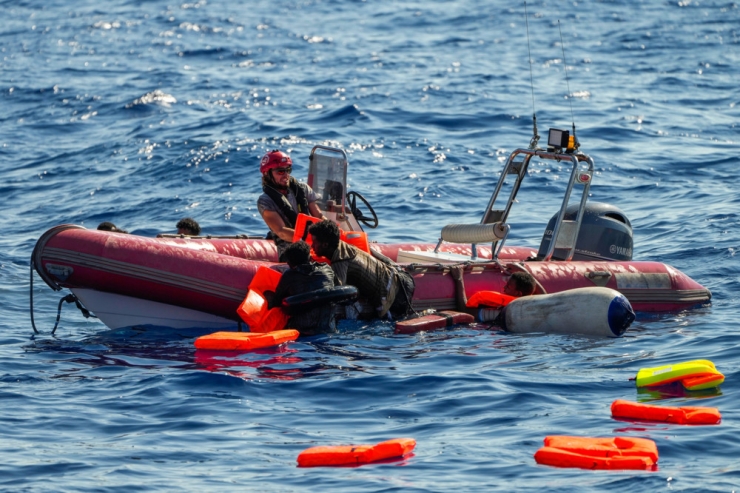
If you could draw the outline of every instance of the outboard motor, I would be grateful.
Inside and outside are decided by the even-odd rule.
[[[595,260],[628,261],[632,260],[633,243],[631,223],[624,213],[618,208],[609,204],[596,202],[587,202],[576,243],[573,260],[580,260],[591,261]],[[553,229],[557,218],[557,213],[549,221],[536,258],[541,259],[547,254],[552,238]],[[566,208],[564,220],[576,220],[579,204],[575,204]],[[566,258],[567,253],[566,249],[555,249],[552,259],[557,260]]]

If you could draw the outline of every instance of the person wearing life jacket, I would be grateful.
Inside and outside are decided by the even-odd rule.
[[[311,260],[309,245],[303,241],[298,241],[287,246],[284,252],[285,260],[290,268],[284,272],[269,303],[269,308],[280,306],[285,298],[321,289],[335,287],[335,278],[333,270],[326,263],[318,263]],[[311,335],[336,331],[334,304],[325,304],[300,313],[292,314],[285,327],[297,330],[303,335]]]
[[[367,253],[352,245],[340,241],[340,231],[337,225],[329,220],[324,220],[310,226],[309,233],[312,237],[312,245],[315,253],[330,260],[331,267],[339,284],[355,286],[359,292],[359,296],[369,302],[372,310],[360,315],[386,317],[389,313],[396,317],[406,316],[412,310],[411,301],[415,287],[413,277],[385,256],[374,251]]]
[[[490,306],[490,308],[499,309],[504,307],[507,302],[519,297],[533,295],[537,288],[537,280],[528,272],[519,271],[512,274],[507,281],[503,289],[503,295],[498,306]],[[455,265],[450,267],[450,274],[455,282],[456,290],[456,310],[478,316],[479,312],[479,307],[467,307],[468,300],[465,291],[463,275],[464,268],[460,265]]]
[[[527,272],[521,271],[513,273],[508,279],[503,291],[504,294],[515,297],[528,296],[533,294],[536,290],[536,281],[532,275]]]
[[[268,236],[273,239],[278,249],[279,260],[284,262],[283,253],[293,239],[295,224],[299,213],[310,215],[318,218],[325,219],[317,203],[318,196],[307,184],[301,183],[291,176],[292,170],[292,162],[291,157],[279,150],[273,150],[266,153],[262,158],[260,164],[260,170],[262,177],[263,194],[258,198],[257,206],[260,214],[270,230]]]

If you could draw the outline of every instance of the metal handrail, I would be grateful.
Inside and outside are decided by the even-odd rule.
[[[562,204],[553,230],[552,237],[548,250],[543,260],[547,261],[551,260],[555,250],[559,233],[574,185],[579,176],[579,162],[578,155],[567,155],[573,163],[571,174]],[[589,165],[588,174],[588,179],[583,182],[584,188],[578,210],[574,235],[574,240],[565,259],[566,261],[570,261],[574,254],[576,241],[583,217],[583,213],[587,200],[590,187],[591,179],[593,175],[594,163],[592,159],[588,156],[583,155],[584,159]]]
[[[574,233],[576,238],[580,229],[594,168],[594,163],[592,158],[582,153],[565,153],[540,149],[520,149],[515,150],[510,154],[480,222],[481,224],[492,222],[506,223],[512,207],[532,158],[536,157],[540,159],[571,162],[573,166],[562,204],[554,227],[551,242],[544,260],[549,261],[553,257],[558,236],[573,189],[576,182],[583,184],[584,188],[579,207]],[[501,210],[494,210],[493,208],[506,180],[507,176],[515,173],[517,177],[510,193],[505,208]],[[569,250],[566,260],[571,260],[575,250],[575,240]],[[588,170],[581,170],[580,162],[588,163]],[[492,251],[496,250],[497,241],[492,242]],[[515,159],[519,156],[524,156],[520,162]]]

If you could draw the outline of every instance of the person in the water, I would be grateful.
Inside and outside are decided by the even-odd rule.
[[[335,284],[335,277],[331,267],[324,263],[318,263],[311,260],[309,245],[303,241],[298,241],[287,246],[284,252],[285,260],[290,268],[284,272],[269,303],[269,307],[281,306],[283,300],[288,297],[326,288],[333,288]],[[334,307],[331,303],[306,310],[308,311],[292,314],[285,328],[297,329],[302,335],[310,335],[319,333],[334,332],[336,328]]]
[[[180,220],[176,225],[177,230],[177,234],[188,236],[198,236],[201,232],[201,228],[198,222],[193,219],[189,217],[187,217]]]
[[[102,222],[97,226],[97,230],[106,231],[116,232],[128,234],[128,231],[122,229],[118,227],[113,223],[112,222],[104,221],[106,222]]]
[[[500,297],[492,296],[497,300],[491,304],[490,308],[501,309],[506,304],[502,304],[514,298],[533,295],[537,291],[538,284],[535,278],[528,272],[519,271],[513,273],[507,281],[503,289],[504,297]],[[456,294],[456,307],[457,311],[471,314],[478,317],[480,313],[480,307],[471,308],[467,306],[468,300],[466,295],[463,276],[464,268],[462,265],[454,265],[450,267],[450,274],[455,282]],[[481,307],[487,307],[484,303]]]
[[[312,225],[309,229],[315,253],[330,260],[332,269],[339,283],[356,287],[361,298],[368,300],[376,315],[383,318],[389,313],[396,317],[405,316],[412,311],[411,301],[415,287],[413,277],[385,256],[374,251],[368,253],[350,244],[340,241],[340,232],[338,226],[330,220],[324,220]]]

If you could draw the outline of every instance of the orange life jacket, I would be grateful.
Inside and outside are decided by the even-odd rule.
[[[354,464],[362,464],[404,456],[410,453],[415,448],[416,442],[413,438],[397,438],[371,445],[367,444],[360,445],[321,446],[308,448],[298,455],[297,462],[300,467],[331,466]]]
[[[308,232],[308,227],[315,223],[320,222],[321,219],[301,213],[302,214],[298,214],[294,230],[293,242],[298,242],[296,241],[302,240],[308,243],[309,245],[312,244],[312,240],[311,236]]]
[[[256,273],[249,286],[249,290],[244,300],[237,309],[238,314],[250,328],[250,332],[258,332],[262,333],[280,330],[284,328],[289,318],[279,306],[268,310],[268,303],[264,296],[264,292],[269,290],[274,292],[279,282],[281,277],[280,273],[265,266],[261,266]]]
[[[660,406],[638,403],[617,399],[612,403],[611,408],[612,416],[616,418],[635,419],[640,420],[665,422],[678,424],[695,425],[709,425],[718,424],[721,420],[721,414],[717,408],[686,406],[678,407]]]
[[[517,297],[515,297],[494,291],[479,291],[471,296],[465,305],[470,308],[476,308],[482,306],[492,308],[500,308],[507,305]]]
[[[649,439],[626,437],[600,438],[565,436],[547,436],[544,441],[544,446],[535,453],[534,457],[537,463],[559,467],[574,467],[588,469],[650,469],[658,462],[658,451],[655,442]]]
[[[322,220],[315,217],[304,214],[298,214],[294,231],[293,242],[301,240],[306,241],[310,246],[312,243],[312,238],[307,229],[313,224]],[[369,241],[366,233],[362,231],[345,231],[340,229],[340,240],[352,245],[370,254]],[[317,258],[312,251],[312,257]]]
[[[300,333],[296,330],[278,330],[267,333],[237,332],[218,332],[203,336],[196,339],[194,344],[197,349],[222,350],[245,350],[261,348],[279,345],[285,342],[296,340]]]

